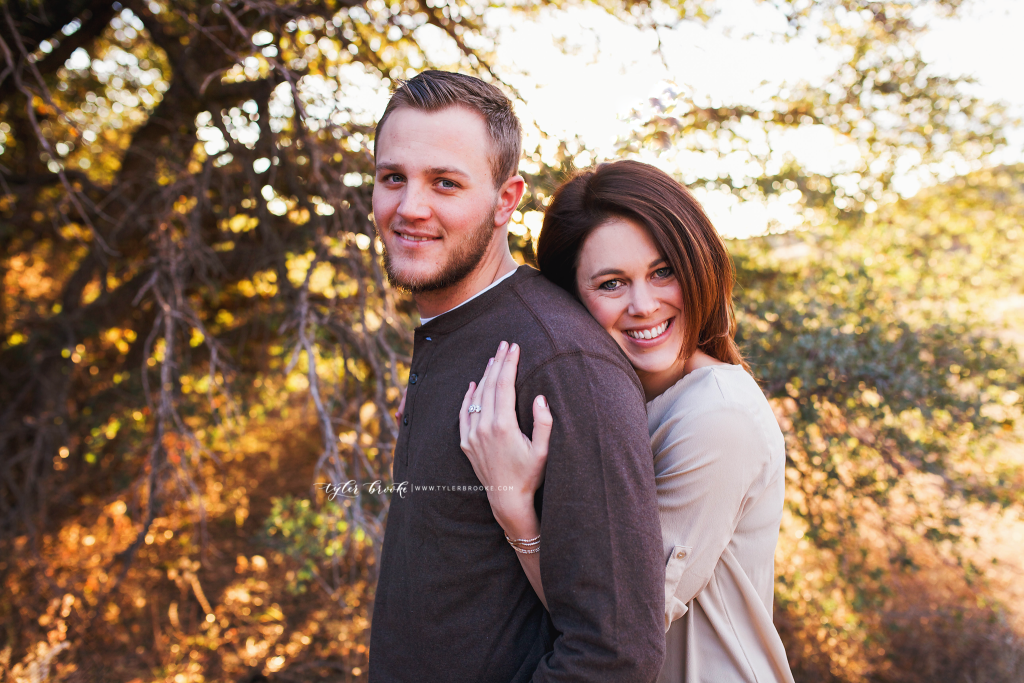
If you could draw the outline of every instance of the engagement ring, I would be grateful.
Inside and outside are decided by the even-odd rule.
[[[473,404],[468,407],[468,412],[471,413],[478,413],[482,412],[482,406]]]

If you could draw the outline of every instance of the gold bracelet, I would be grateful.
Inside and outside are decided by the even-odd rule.
[[[534,554],[540,551],[539,547],[541,536],[539,535],[532,539],[514,539],[510,537],[505,533],[505,538],[517,553],[522,554]]]
[[[532,554],[539,553],[540,548],[528,549],[521,549],[513,544],[513,547],[515,551],[520,554]]]
[[[540,535],[532,539],[514,539],[509,537],[507,533],[504,533],[505,537],[508,542],[514,546],[518,544],[527,547],[531,547],[539,545],[541,537]]]

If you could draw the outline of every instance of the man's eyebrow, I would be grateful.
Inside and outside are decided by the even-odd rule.
[[[466,172],[454,167],[432,167],[427,169],[426,170],[427,174],[432,175],[458,175],[467,178],[471,176]]]
[[[454,167],[430,167],[424,170],[427,175],[434,176],[444,175],[453,176],[459,176],[467,179],[471,177],[469,173],[458,168]],[[404,167],[400,164],[392,162],[381,162],[376,165],[376,171],[380,172],[383,171],[388,172],[405,173]]]

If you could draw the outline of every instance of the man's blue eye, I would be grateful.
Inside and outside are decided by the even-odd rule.
[[[454,189],[456,186],[454,182],[443,178],[440,182],[442,186],[446,189]]]

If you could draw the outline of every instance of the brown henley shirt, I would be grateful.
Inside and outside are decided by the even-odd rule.
[[[374,683],[398,681],[625,681],[639,683],[656,679],[664,657],[664,562],[652,457],[642,388],[623,353],[576,300],[525,265],[495,288],[417,328],[405,412],[395,451],[394,482],[409,482],[404,496],[392,495],[373,614],[369,674]],[[545,482],[536,499],[542,530],[541,575],[551,615],[541,605],[491,512],[485,492],[460,446],[458,412],[470,381],[477,381],[501,340],[522,346],[517,382],[517,411],[522,432],[532,434],[532,401],[538,393],[547,396],[554,418]]]

